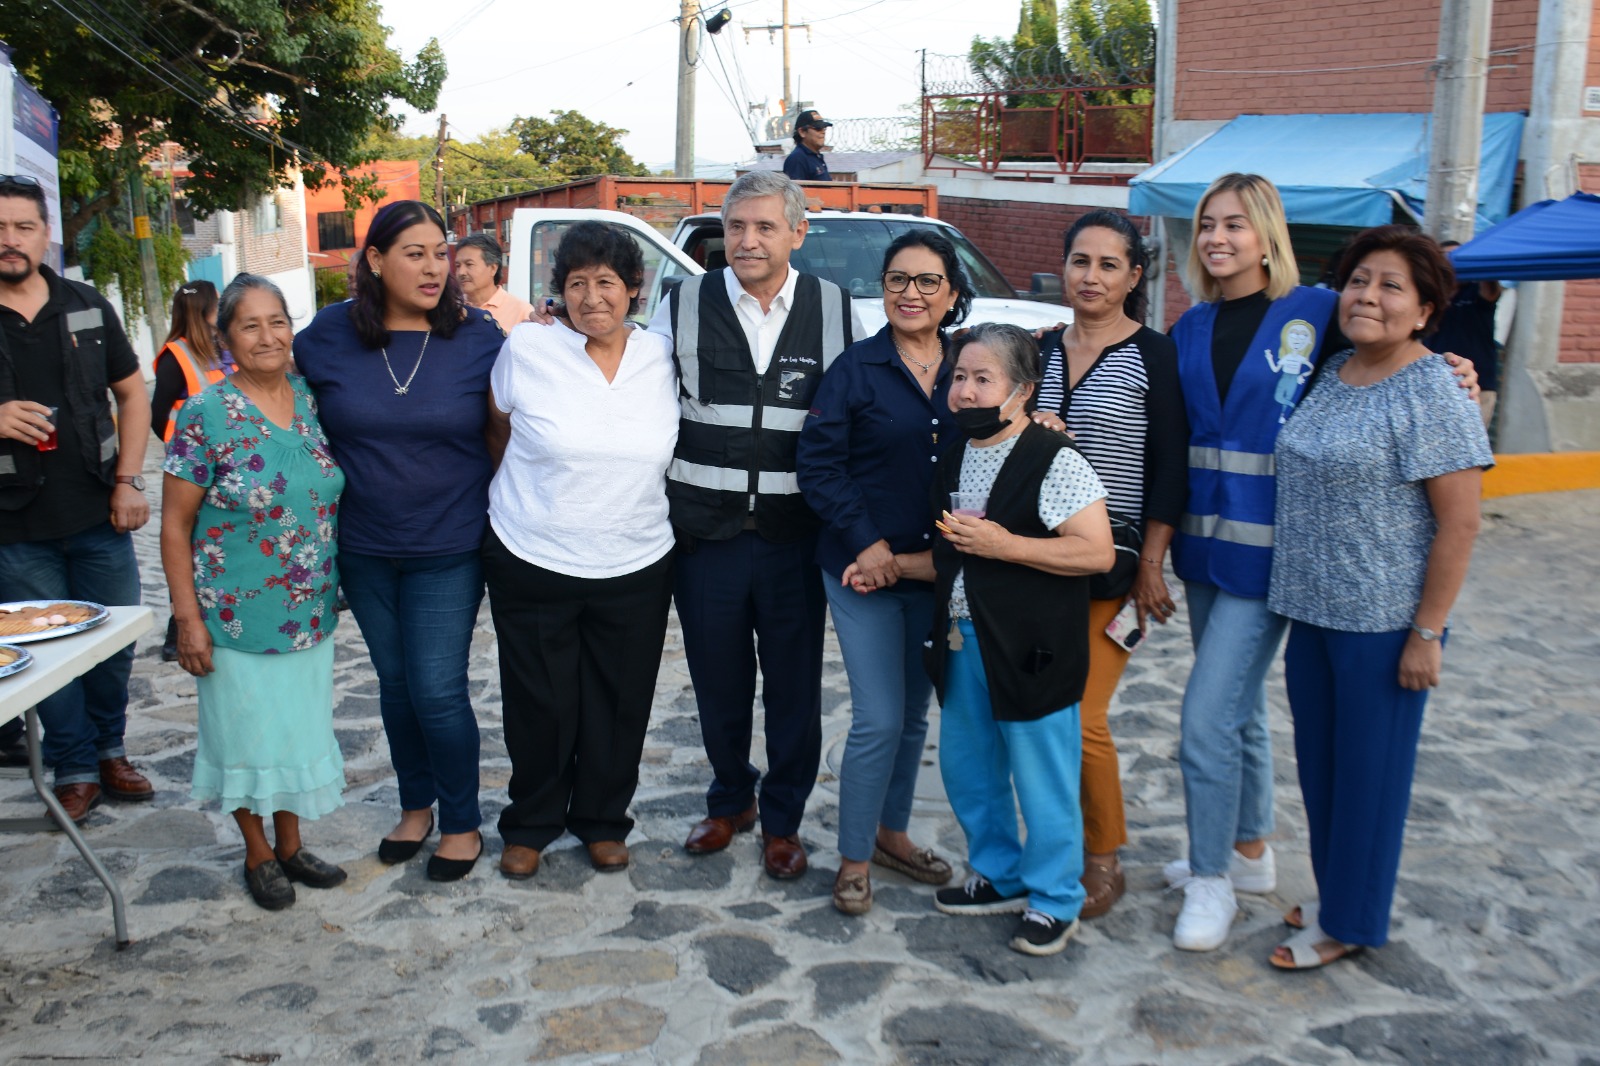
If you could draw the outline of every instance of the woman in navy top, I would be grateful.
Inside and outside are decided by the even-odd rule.
[[[389,203],[374,217],[355,269],[355,298],[323,309],[294,342],[296,361],[317,395],[324,430],[349,482],[341,504],[339,536],[342,582],[380,681],[380,706],[403,807],[400,823],[379,845],[379,859],[390,864],[415,857],[433,826],[432,805],[439,803],[440,845],[427,866],[431,879],[455,880],[469,872],[482,850],[478,799],[479,733],[467,691],[467,659],[484,586],[479,553],[485,530],[491,465],[485,437],[490,372],[505,336],[486,311],[467,308],[451,271],[443,220],[433,208],[414,200]]]
[[[934,619],[934,587],[929,581],[903,579],[897,556],[927,552],[931,545],[929,494],[940,459],[957,435],[947,404],[951,368],[944,328],[964,319],[973,295],[950,241],[938,234],[919,231],[901,235],[886,250],[882,280],[886,327],[843,352],[824,377],[802,431],[797,450],[797,477],[805,499],[824,521],[817,557],[851,685],[852,721],[840,774],[839,873],[832,893],[836,908],[853,915],[871,908],[869,861],[895,869],[929,884],[944,884],[953,874],[948,861],[912,843],[906,832],[927,728],[927,711],[932,687],[922,665],[923,646]]]

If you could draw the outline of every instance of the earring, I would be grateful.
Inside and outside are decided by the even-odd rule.
[[[1418,331],[1424,328],[1425,324],[1424,322],[1418,322],[1415,327]]]
[[[377,269],[373,269],[372,273],[375,279],[381,279],[381,270]]]
[[[1262,266],[1265,267],[1269,265],[1269,258],[1265,255],[1263,255],[1262,260]]]

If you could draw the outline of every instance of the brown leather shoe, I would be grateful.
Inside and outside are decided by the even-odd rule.
[[[508,878],[521,880],[533,877],[538,871],[542,852],[533,848],[517,845],[508,845],[503,852],[500,864],[501,873]]]
[[[703,820],[692,829],[684,845],[686,851],[695,854],[709,854],[725,849],[735,835],[749,830],[754,826],[757,816],[757,808],[753,803],[747,810],[734,817],[709,817]]]
[[[70,819],[75,823],[82,823],[92,809],[100,804],[101,794],[101,786],[88,782],[55,787],[54,791],[57,799]]]
[[[781,880],[798,878],[807,870],[807,855],[797,835],[777,836],[763,832],[763,863],[768,876]]]
[[[588,853],[595,870],[602,872],[615,872],[625,869],[629,863],[629,852],[626,844],[620,841],[600,841],[587,844]]]
[[[99,760],[101,787],[106,795],[114,799],[126,801],[147,801],[153,798],[154,790],[150,782],[132,766],[126,757]]]

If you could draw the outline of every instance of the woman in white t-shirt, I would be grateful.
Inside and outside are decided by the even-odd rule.
[[[569,229],[554,254],[553,284],[565,301],[558,326],[517,326],[503,347],[491,376],[490,449],[499,462],[491,487],[484,565],[499,650],[505,741],[512,764],[508,805],[499,816],[505,876],[525,879],[537,872],[541,851],[568,830],[585,843],[595,868],[611,872],[627,867],[628,806],[635,790],[670,604],[673,537],[664,482],[679,428],[670,340],[629,326],[628,315],[636,310],[645,267],[634,238],[604,223],[582,222]]]

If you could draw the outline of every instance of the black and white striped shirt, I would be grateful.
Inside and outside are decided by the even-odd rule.
[[[1188,426],[1179,384],[1176,347],[1167,336],[1143,326],[1127,340],[1104,349],[1074,388],[1070,388],[1060,333],[1047,333],[1041,342],[1042,376],[1037,409],[1057,411],[1107,490],[1107,508],[1142,523],[1146,518],[1175,525],[1181,520],[1186,495]]]

